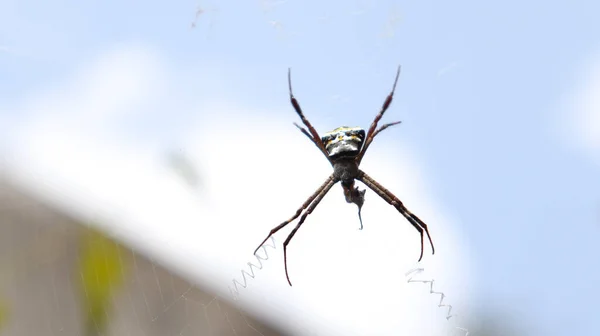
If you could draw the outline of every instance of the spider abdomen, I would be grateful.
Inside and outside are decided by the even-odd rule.
[[[334,159],[356,157],[359,153],[362,147],[365,136],[365,131],[359,127],[353,127],[343,126],[337,128],[330,132],[324,134],[321,139],[330,158]]]

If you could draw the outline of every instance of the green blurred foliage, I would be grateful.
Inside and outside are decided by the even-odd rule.
[[[86,316],[85,327],[85,335],[89,336],[102,334],[106,328],[110,311],[111,311],[112,299],[116,292],[121,286],[124,280],[126,265],[123,265],[124,255],[124,250],[115,242],[108,238],[100,232],[89,229],[83,235],[81,243],[79,271],[77,275],[81,282],[81,295]]]
[[[8,319],[9,314],[9,310],[8,306],[5,301],[0,301],[0,330],[2,330],[4,326]]]

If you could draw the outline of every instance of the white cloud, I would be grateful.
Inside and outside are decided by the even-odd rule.
[[[115,48],[88,62],[79,65],[69,79],[49,86],[45,91],[27,96],[19,106],[7,112],[24,117],[25,130],[17,129],[13,132],[26,135],[20,140],[44,139],[42,135],[53,136],[75,132],[84,135],[89,132],[105,133],[121,120],[128,115],[143,113],[145,108],[159,95],[166,81],[165,71],[158,57],[152,49],[136,45]],[[35,137],[29,137],[33,133],[39,134]]]
[[[559,126],[559,129],[563,130],[563,135],[568,143],[600,163],[600,55],[597,55],[584,65],[579,73],[579,82],[573,92],[566,96],[565,102],[563,105],[563,117],[559,119],[565,123],[567,127]]]
[[[156,87],[147,84],[149,76],[158,76],[165,66],[142,50],[125,48],[111,53],[83,69],[64,85],[45,94],[33,96],[17,111],[33,111],[31,120],[21,128],[13,148],[13,176],[51,201],[90,219],[139,249],[228,295],[227,287],[252,258],[252,251],[272,227],[290,217],[297,208],[331,172],[330,166],[311,142],[290,124],[296,119],[292,110],[278,119],[272,118],[274,114],[244,106],[226,105],[216,97],[203,105],[203,111],[220,111],[183,131],[181,150],[202,166],[208,199],[200,199],[176,176],[161,164],[154,154],[131,144],[116,143],[110,139],[109,121],[135,110],[155,97]],[[364,230],[360,231],[355,205],[344,202],[340,187],[335,186],[298,232],[288,249],[288,264],[294,288],[288,287],[283,271],[282,244],[295,222],[276,235],[277,245],[267,265],[240,296],[242,301],[301,334],[414,334],[441,335],[446,327],[445,310],[437,308],[439,297],[430,294],[426,285],[407,284],[404,273],[414,266],[420,247],[418,234],[397,211],[368,190],[363,211]],[[466,254],[446,212],[431,199],[416,157],[408,148],[394,144],[376,143],[365,158],[364,169],[403,200],[406,206],[428,223],[436,246],[436,255],[432,257],[429,245],[425,245],[424,266],[455,306],[467,298],[469,278]],[[396,153],[393,157],[381,153]]]

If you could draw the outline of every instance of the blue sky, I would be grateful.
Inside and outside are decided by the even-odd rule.
[[[476,301],[505,309],[529,330],[538,335],[599,334],[597,315],[600,249],[596,243],[600,235],[600,186],[597,144],[578,142],[583,124],[600,120],[584,113],[600,114],[600,105],[578,104],[579,91],[592,90],[585,85],[594,82],[592,69],[600,60],[600,22],[596,19],[600,4],[592,1],[556,2],[538,1],[523,2],[433,1],[407,2],[228,1],[130,2],[102,1],[86,2],[64,1],[45,2],[4,0],[0,5],[0,132],[29,118],[11,112],[31,95],[59,81],[97,55],[120,45],[142,45],[153,50],[168,73],[182,85],[177,95],[190,100],[210,99],[203,90],[209,87],[230,103],[271,110],[289,118],[291,135],[296,117],[287,103],[286,70],[291,66],[295,93],[306,113],[321,132],[343,124],[368,126],[390,89],[397,64],[403,67],[394,102],[384,120],[403,120],[378,141],[407,144],[416,153],[436,199],[453,214],[474,261],[477,281],[473,283]],[[179,130],[197,116],[173,106],[150,106],[145,113],[123,117],[114,122],[115,134],[160,149],[178,144]],[[206,10],[198,17],[194,30],[190,27],[198,7]]]

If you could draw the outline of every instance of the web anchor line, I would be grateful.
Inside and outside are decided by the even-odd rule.
[[[264,257],[261,257],[257,252],[255,255],[258,265],[253,264],[251,261],[246,264],[249,266],[250,274],[244,269],[241,270],[243,284],[236,279],[235,278],[232,280],[233,286],[228,286],[229,289],[234,299],[234,300],[238,300],[239,290],[239,286],[245,289],[247,286],[247,281],[246,275],[254,280],[255,276],[254,269],[262,270],[263,266],[262,261],[265,261],[269,259],[267,247],[276,248],[274,237],[271,237],[270,242],[271,240],[272,245],[266,243],[261,246],[261,248],[264,252]]]
[[[446,296],[443,292],[438,291],[434,291],[433,287],[435,279],[426,280],[420,279],[414,279],[414,275],[424,272],[424,268],[415,268],[405,273],[405,277],[409,277],[407,282],[410,283],[412,282],[429,284],[430,290],[430,294],[435,294],[440,295],[440,300],[438,304],[439,308],[447,307],[448,309],[446,317],[446,320],[451,320],[449,319],[457,315],[455,314],[451,314],[453,306],[448,304],[442,304]],[[464,336],[468,336],[469,332],[466,328],[460,327],[454,327],[457,329],[465,332]]]

